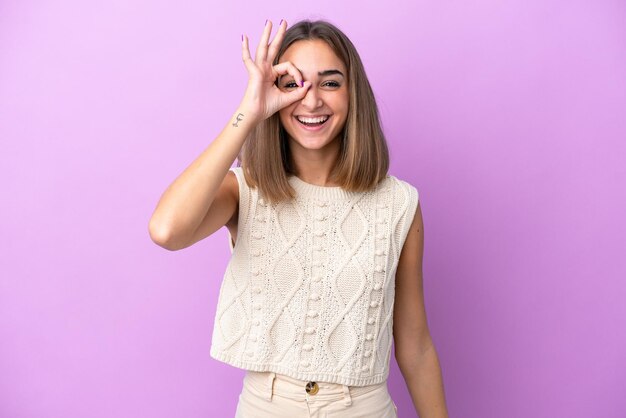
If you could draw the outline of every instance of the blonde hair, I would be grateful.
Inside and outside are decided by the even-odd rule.
[[[345,34],[329,22],[321,20],[312,21],[304,20],[295,24],[288,29],[274,61],[274,66],[290,45],[297,41],[319,39],[325,41],[344,64],[348,73],[349,110],[342,134],[338,161],[329,176],[332,181],[348,191],[366,191],[373,188],[386,177],[389,166],[389,152],[379,117],[378,108],[361,60],[355,47]],[[295,174],[286,133],[277,113],[259,123],[249,135],[238,157],[238,163],[243,169],[246,180],[251,187],[258,187],[261,195],[267,200],[274,202],[292,199],[296,192],[288,182],[288,175]]]

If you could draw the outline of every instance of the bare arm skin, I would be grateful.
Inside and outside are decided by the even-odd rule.
[[[446,404],[441,370],[438,357],[428,328],[423,295],[423,281],[422,266],[424,234],[421,208],[419,204],[402,250],[397,271],[394,308],[394,322],[393,329],[396,360],[407,385],[417,412],[421,418],[448,418]]]
[[[235,175],[229,171],[251,131],[259,123],[279,110],[304,97],[311,83],[307,81],[303,83],[302,76],[291,62],[283,62],[274,66],[272,64],[285,33],[287,25],[286,21],[282,22],[274,39],[268,44],[271,32],[272,24],[269,20],[264,29],[256,54],[255,61],[251,59],[247,36],[242,41],[242,58],[249,75],[248,85],[243,99],[229,121],[217,137],[169,186],[161,196],[149,222],[149,233],[152,240],[158,245],[169,250],[178,250],[188,247],[212,234],[226,224],[232,231],[236,228],[238,205],[238,184]],[[289,73],[303,86],[290,92],[280,91],[274,83],[278,76]]]
[[[255,125],[254,116],[246,117],[250,112],[240,106],[220,134],[174,181],[166,190],[161,197],[149,223],[150,238],[158,245],[169,250],[179,250],[187,247],[212,234],[233,219],[238,207],[238,184],[234,174],[228,170],[236,158],[248,135]],[[237,126],[232,125],[238,120]]]

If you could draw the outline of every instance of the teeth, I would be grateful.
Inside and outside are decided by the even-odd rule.
[[[324,122],[330,117],[328,116],[323,116],[315,118],[307,118],[298,116],[297,118],[300,122],[309,123],[317,123]]]

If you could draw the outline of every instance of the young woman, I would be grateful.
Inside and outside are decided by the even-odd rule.
[[[170,251],[185,248],[227,226],[232,254],[220,289],[210,354],[214,358],[247,371],[236,412],[236,417],[397,417],[397,409],[387,390],[392,338],[395,343],[395,355],[417,411],[422,418],[447,417],[440,365],[427,325],[422,290],[423,225],[417,190],[408,183],[388,174],[389,156],[374,97],[356,48],[340,30],[326,21],[302,21],[287,30],[287,22],[282,19],[277,33],[270,43],[272,21],[267,21],[253,61],[250,55],[247,37],[242,36],[243,61],[250,76],[242,102],[217,138],[164,192],[150,220],[149,231],[154,242]],[[237,157],[241,165],[230,168]]]

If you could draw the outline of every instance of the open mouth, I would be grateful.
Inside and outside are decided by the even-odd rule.
[[[325,123],[327,122],[330,117],[328,114],[324,116],[313,118],[307,118],[299,116],[296,116],[296,119],[303,125],[309,127],[316,127],[321,126]]]

